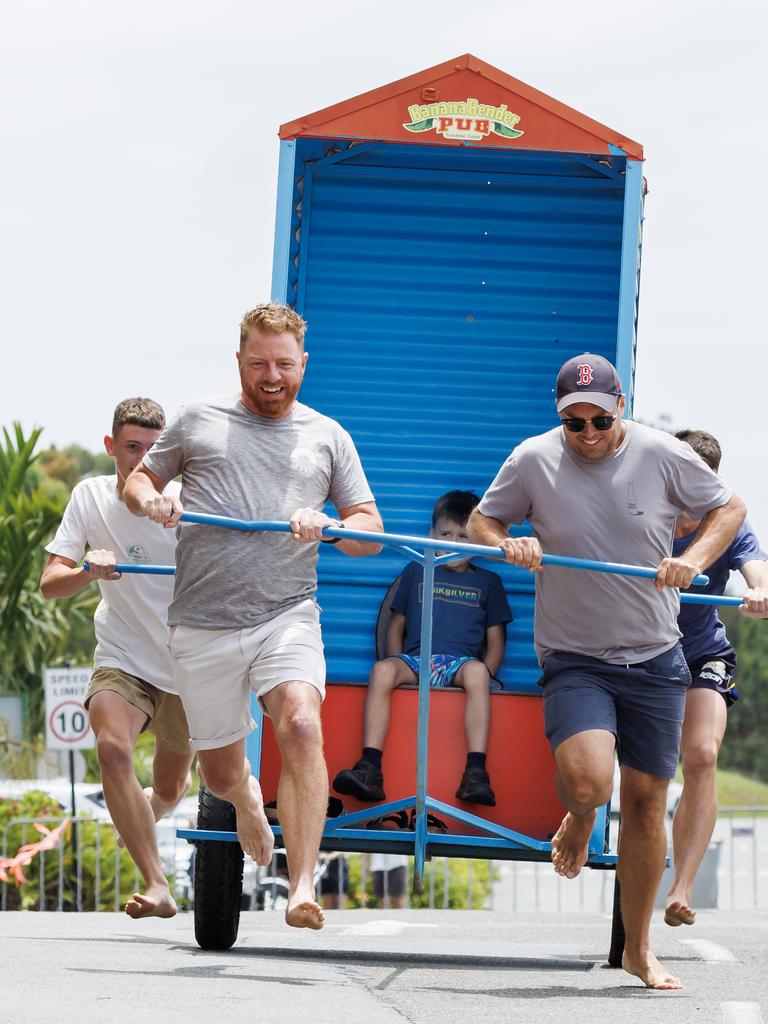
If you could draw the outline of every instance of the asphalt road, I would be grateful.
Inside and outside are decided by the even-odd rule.
[[[332,911],[321,933],[290,931],[277,913],[244,913],[237,945],[227,953],[206,953],[195,945],[191,917],[135,922],[117,914],[0,913],[0,1023],[5,1024],[104,1024],[145,1021],[159,1024],[236,1022],[286,1024],[301,1020],[321,1024],[413,1024],[579,1022],[705,1024],[765,1024],[768,1020],[768,912],[702,912],[695,927],[672,930],[655,918],[651,940],[660,959],[680,976],[685,986],[681,992],[650,993],[622,972],[604,966],[611,923],[606,916],[578,914],[510,914],[497,911]]]

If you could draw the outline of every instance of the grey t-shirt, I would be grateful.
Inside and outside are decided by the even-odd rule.
[[[181,499],[185,510],[250,520],[287,520],[300,506],[322,510],[329,499],[337,510],[374,500],[350,435],[333,420],[298,402],[284,419],[272,420],[253,415],[235,396],[203,400],[183,407],[142,461],[148,469],[166,481],[182,474]],[[169,625],[181,624],[212,629],[242,628],[266,622],[280,612],[312,595],[316,589],[317,544],[294,542],[288,533],[248,533],[224,528],[181,523],[178,534],[174,599],[169,608]]]
[[[478,506],[480,512],[507,524],[528,521],[544,552],[656,568],[662,559],[671,555],[675,521],[682,512],[698,519],[729,500],[731,492],[688,445],[665,433],[628,421],[626,435],[618,449],[605,459],[593,462],[581,458],[566,444],[561,427],[523,442],[511,453]],[[681,635],[676,623],[679,605],[678,592],[670,587],[658,593],[652,580],[547,566],[536,576],[535,645],[540,663],[554,651],[580,653],[615,664],[637,664],[670,649]]]

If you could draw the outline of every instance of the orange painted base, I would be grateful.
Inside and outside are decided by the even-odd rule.
[[[488,768],[497,803],[495,808],[459,803],[455,797],[467,757],[464,727],[465,694],[458,690],[432,690],[430,697],[430,721],[427,793],[434,798],[537,839],[549,839],[557,829],[566,811],[555,794],[555,764],[544,732],[542,700],[536,696],[500,693],[491,696],[491,727],[488,757]],[[361,754],[365,685],[328,685],[322,712],[326,758],[331,782],[339,770],[352,766]],[[418,690],[398,688],[393,695],[391,727],[384,750],[383,768],[388,801],[414,795],[416,787],[417,713]],[[270,720],[264,719],[261,782],[265,800],[275,799],[281,762]],[[449,831],[458,834],[477,834],[471,826],[449,820]],[[349,812],[367,806],[349,797],[343,797],[345,807]]]

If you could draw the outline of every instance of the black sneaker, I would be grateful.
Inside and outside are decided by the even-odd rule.
[[[372,764],[361,758],[352,768],[343,770],[337,774],[332,784],[335,791],[344,795],[353,796],[362,801],[375,802],[386,800],[386,796],[383,787],[383,773]]]
[[[495,796],[490,786],[489,775],[485,769],[477,767],[472,767],[465,770],[458,790],[455,795],[458,799],[470,803],[494,807],[496,804]]]

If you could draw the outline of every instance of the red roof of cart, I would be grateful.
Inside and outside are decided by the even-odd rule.
[[[617,149],[634,159],[643,160],[643,146],[471,55],[467,54],[281,125],[280,139],[303,137],[342,138],[459,146],[468,144],[498,148],[593,153],[615,153]]]

